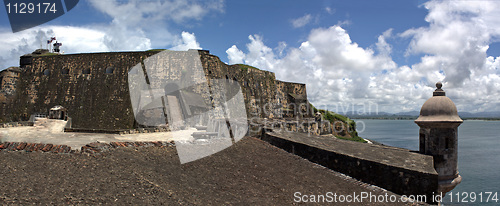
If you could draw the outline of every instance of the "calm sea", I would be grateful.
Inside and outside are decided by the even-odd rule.
[[[462,181],[452,192],[454,202],[450,203],[450,194],[445,197],[444,205],[500,205],[500,121],[489,121],[467,120],[459,127],[458,140],[459,138],[458,164],[460,174],[462,177]],[[419,149],[418,140],[419,127],[411,120],[370,120],[361,119],[356,120],[359,136],[373,140],[387,145],[415,150]],[[491,201],[492,196],[491,194],[489,203],[485,202],[489,192],[496,193],[498,201]],[[457,192],[461,201],[457,203]],[[482,195],[483,203],[480,199]]]

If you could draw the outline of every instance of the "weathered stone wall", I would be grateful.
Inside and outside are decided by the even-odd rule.
[[[79,128],[118,129],[134,128],[134,118],[130,104],[127,77],[128,70],[146,57],[155,54],[151,52],[123,52],[121,53],[101,53],[43,56],[33,57],[31,65],[26,65],[21,74],[17,89],[18,95],[15,104],[15,108],[12,112],[14,117],[24,120],[34,113],[47,113],[50,108],[56,105],[61,105],[68,109],[68,115],[73,119],[72,126]],[[113,73],[105,72],[111,68]]]
[[[0,71],[0,104],[5,104],[7,103],[14,98],[16,89],[17,82],[19,78],[20,68],[16,67],[10,67],[10,68]]]
[[[307,99],[306,86],[305,84],[295,83],[291,82],[287,82],[276,80],[277,89],[277,93],[278,103],[282,105],[283,117],[312,117],[312,112]]]
[[[339,121],[335,122],[324,121],[318,121],[313,118],[301,118],[297,119],[291,118],[284,118],[282,119],[275,119],[263,120],[260,122],[250,122],[251,125],[260,128],[264,127],[276,131],[294,132],[303,133],[314,135],[327,135],[332,134],[339,137],[352,138],[350,134],[352,132],[352,128],[349,128],[347,124]],[[258,130],[256,135],[259,135]]]
[[[280,108],[277,108],[277,82],[274,73],[262,70],[245,65],[225,65],[217,56],[211,55],[206,51],[200,51],[202,64],[208,77],[214,79],[228,79],[239,82],[240,84],[245,101],[248,118],[258,117],[261,118],[273,118],[281,112]]]
[[[4,122],[17,121],[17,119],[13,120],[11,112],[14,106],[13,101],[16,97],[16,90],[18,81],[20,74],[20,69],[16,67],[11,67],[4,70],[0,71],[0,122]]]
[[[3,106],[1,111],[5,114],[2,118],[3,122],[15,121],[26,121],[33,113],[47,113],[52,106],[60,105],[68,109],[68,114],[72,119],[72,127],[79,128],[114,130],[135,128],[139,126],[135,121],[129,93],[128,73],[131,69],[159,51],[147,51],[145,52],[121,52],[36,56],[32,56],[28,64],[24,64],[17,85],[17,96],[14,103]],[[230,79],[241,84],[248,118],[282,118],[280,101],[289,102],[298,101],[294,98],[307,101],[305,85],[286,82],[277,81],[274,73],[243,65],[226,65],[217,57],[204,50],[200,50],[199,53],[208,84],[212,85],[209,79]],[[175,79],[178,75],[182,75],[182,68],[178,68],[178,72],[172,71],[171,78]],[[147,74],[153,76],[157,74]]]

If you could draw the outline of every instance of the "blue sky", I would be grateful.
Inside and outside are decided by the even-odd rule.
[[[18,33],[12,34],[5,9],[0,9],[0,41],[4,45],[0,50],[1,69],[17,65],[19,56],[40,47],[40,41],[55,36],[63,43],[62,51],[69,53],[144,50],[155,48],[182,50],[193,48],[207,49],[227,63],[243,63],[274,72],[280,80],[307,83],[310,102],[340,113],[347,110],[368,111],[368,105],[378,105],[379,111],[392,112],[419,110],[420,106],[431,96],[436,81],[442,81],[448,96],[455,101],[459,110],[472,112],[496,110],[500,104],[500,58],[500,13],[500,1],[435,1],[359,0],[349,1],[319,0],[311,1],[301,0],[251,1],[235,0],[231,1],[217,0],[204,1],[190,0],[141,0],[83,0],[70,12],[48,23]]]

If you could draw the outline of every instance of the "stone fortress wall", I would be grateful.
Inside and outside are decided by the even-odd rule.
[[[128,129],[140,127],[135,121],[129,93],[128,74],[131,68],[140,63],[144,64],[145,59],[159,53],[159,51],[145,51],[143,52],[118,52],[53,55],[26,55],[21,58],[21,68],[14,71],[5,70],[0,73],[3,80],[0,92],[1,122],[27,121],[31,115],[38,113],[48,113],[49,109],[57,105],[67,108],[68,116],[72,118],[72,128],[79,128],[113,130]],[[308,105],[305,84],[277,81],[274,73],[243,65],[228,65],[224,63],[216,56],[212,55],[206,50],[199,50],[200,59],[207,79],[230,79],[238,82],[241,86],[249,120],[251,117],[268,118],[294,117],[298,114],[302,117],[313,117],[310,111],[304,108]],[[303,103],[302,109],[305,113],[299,114],[298,109],[290,108],[293,103]]]
[[[10,67],[0,72],[0,103],[4,104],[8,104],[7,100],[13,99],[14,96],[16,91],[16,84],[20,74],[21,70],[19,67]]]
[[[280,127],[273,127],[274,122],[266,123],[266,118],[284,121],[291,120],[295,118],[312,119],[313,115],[308,107],[306,88],[304,84],[287,82],[276,80],[274,73],[257,69],[246,65],[227,65],[206,50],[197,51],[209,86],[212,79],[226,79],[238,82],[241,86],[248,118],[257,118],[265,121],[259,123],[265,129],[254,135],[271,144],[316,163],[361,180],[404,195],[427,195],[427,203],[437,203],[432,198],[437,191],[448,191],[458,183],[451,186],[448,182],[442,183],[443,169],[457,169],[456,161],[451,161],[451,166],[442,167],[435,164],[442,162],[441,154],[436,155],[383,146],[351,142],[325,136],[314,136],[333,132],[323,130],[334,126],[329,123],[325,126],[323,121],[287,122]],[[135,120],[131,103],[128,78],[130,69],[139,64],[144,65],[144,60],[160,51],[147,51],[143,52],[118,52],[85,54],[25,56],[21,57],[21,68],[10,68],[0,72],[0,122],[16,122],[27,121],[32,114],[47,113],[50,108],[60,105],[66,108],[73,128],[105,130],[122,130],[142,127]],[[452,122],[454,134],[442,136],[440,132],[435,134],[437,143],[430,149],[448,150],[448,146],[457,147],[456,122]],[[444,94],[439,85],[433,98],[442,98]],[[301,134],[299,130],[316,131],[309,135]],[[454,143],[444,147],[439,143],[447,141]],[[449,112],[458,117],[456,107]],[[174,75],[182,75],[182,70],[168,78],[179,78]],[[456,152],[452,157],[456,160]],[[429,123],[435,126],[434,122]]]

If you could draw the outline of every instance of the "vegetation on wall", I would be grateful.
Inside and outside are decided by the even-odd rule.
[[[245,71],[248,71],[249,68],[259,70],[261,70],[257,68],[249,65],[241,64],[235,64],[238,65],[240,68],[241,69]]]
[[[61,55],[58,53],[54,53],[48,52],[46,53],[41,54],[38,56],[50,56]]]
[[[344,139],[359,142],[367,142],[363,138],[359,137],[357,132],[356,129],[356,125],[355,121],[347,117],[337,113],[331,111],[320,109],[315,108],[311,103],[310,106],[313,110],[315,114],[319,111],[321,113],[324,120],[328,120],[331,124],[334,124],[339,121],[343,123],[347,128],[347,133],[348,131],[350,137],[343,137],[339,135],[335,135],[336,137],[340,139]]]
[[[149,50],[145,51],[147,52],[159,52],[167,50],[165,49],[151,49]]]

